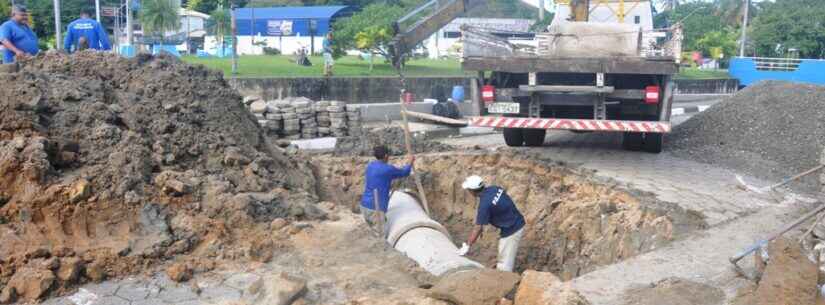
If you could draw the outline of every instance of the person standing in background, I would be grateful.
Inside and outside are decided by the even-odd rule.
[[[332,72],[334,64],[332,45],[331,46],[333,37],[332,32],[328,32],[322,42],[322,49],[324,60],[324,76],[332,76],[333,72]]]
[[[80,14],[80,18],[74,21],[67,26],[67,32],[64,43],[64,49],[71,53],[88,48],[99,50],[111,50],[111,46],[108,37],[108,35],[99,22],[89,17],[92,15],[92,10],[88,8],[84,8]]]

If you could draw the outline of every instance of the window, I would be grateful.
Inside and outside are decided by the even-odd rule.
[[[634,16],[634,23],[636,24],[640,24],[641,20],[640,16]]]

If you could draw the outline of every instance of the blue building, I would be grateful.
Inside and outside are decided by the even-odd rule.
[[[333,22],[340,18],[350,17],[354,11],[354,7],[344,6],[308,6],[304,7],[279,7],[257,8],[241,8],[236,10],[236,20],[238,35],[238,54],[262,54],[264,46],[281,50],[282,54],[291,54],[303,47],[316,53],[320,52],[322,38],[331,30]],[[216,47],[216,40],[214,36],[208,36],[204,47],[208,50]]]

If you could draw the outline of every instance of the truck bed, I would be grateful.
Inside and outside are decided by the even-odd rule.
[[[678,64],[671,58],[627,57],[601,58],[549,58],[536,56],[523,55],[519,56],[495,57],[462,57],[462,69],[472,71],[498,71],[514,73],[547,72],[570,73],[591,73],[672,75],[678,73]]]

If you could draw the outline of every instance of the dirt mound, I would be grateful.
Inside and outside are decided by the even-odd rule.
[[[688,120],[674,129],[674,133],[669,137],[674,154],[707,163],[722,165],[758,177],[771,180],[777,180],[811,168],[817,165],[818,155],[825,145],[825,86],[820,86],[781,82],[762,82],[745,89]],[[808,187],[816,187],[816,175],[812,175],[802,181]]]
[[[315,208],[314,179],[305,164],[268,145],[253,117],[242,106],[240,96],[226,84],[220,73],[181,63],[175,58],[142,55],[130,60],[106,53],[82,52],[75,55],[47,53],[22,62],[20,72],[1,74],[0,101],[0,285],[4,296],[18,295],[28,299],[72,285],[78,272],[80,281],[101,279],[105,277],[150,270],[161,260],[184,254],[210,259],[261,258],[278,243],[266,234],[271,221],[278,217],[321,219],[324,215]],[[21,270],[35,270],[46,278],[56,271],[59,277],[43,283],[44,289],[19,291],[13,286]],[[65,261],[82,271],[60,271]]]
[[[448,228],[457,244],[466,239],[474,224],[477,200],[461,188],[462,181],[471,174],[482,175],[490,184],[504,187],[525,216],[527,226],[520,247],[515,269],[521,271],[527,269],[549,271],[567,280],[596,269],[663,246],[686,233],[705,225],[700,216],[668,203],[657,201],[653,196],[626,189],[607,181],[598,181],[592,175],[544,160],[509,154],[431,154],[418,156],[415,169],[422,178],[433,217]],[[324,181],[320,191],[322,198],[357,207],[363,188],[363,171],[370,158],[318,158],[314,162],[319,179]],[[498,233],[488,228],[471,258],[487,266],[495,265],[497,251]],[[412,179],[406,179],[398,186],[415,189]]]
[[[338,139],[334,153],[337,156],[372,156],[374,146],[381,144],[386,145],[393,156],[398,156],[406,153],[404,131],[402,127],[393,126],[391,127],[381,127],[373,128],[364,132],[362,136],[356,137],[343,137]],[[455,150],[455,147],[441,143],[424,139],[419,139],[413,138],[413,150],[417,153],[442,152]]]

